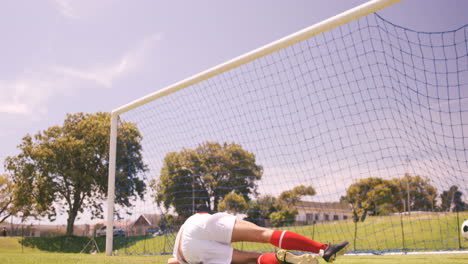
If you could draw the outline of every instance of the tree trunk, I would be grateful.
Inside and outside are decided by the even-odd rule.
[[[67,221],[67,227],[66,234],[67,236],[71,236],[73,235],[74,227],[74,222],[76,218],[77,214],[77,212],[70,212]]]
[[[14,199],[10,197],[8,201],[6,202],[2,208],[0,208],[0,215],[3,215],[3,217],[4,218],[0,219],[0,223],[3,223],[6,219],[12,215],[13,214],[9,211],[9,207],[12,203],[12,199]]]
[[[363,214],[361,216],[361,220],[360,218],[361,222],[364,222],[366,218],[368,211],[367,209],[364,209]]]
[[[73,204],[70,209],[68,216],[67,223],[67,229],[66,234],[67,236],[71,236],[73,235],[74,227],[74,223],[78,214],[79,208],[80,210],[82,203],[82,199],[81,201],[79,193],[75,193],[74,197]]]
[[[0,218],[0,223],[3,223],[6,219],[12,215],[13,214],[10,213],[6,214],[1,220]]]

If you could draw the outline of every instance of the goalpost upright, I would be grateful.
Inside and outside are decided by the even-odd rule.
[[[225,63],[219,65],[150,94],[116,109],[111,112],[111,128],[110,141],[109,164],[108,189],[107,210],[106,249],[106,256],[112,255],[113,249],[113,226],[114,214],[116,157],[117,147],[117,133],[118,119],[119,115],[147,103],[168,95],[212,77],[233,69],[242,65],[280,50],[347,23],[360,18],[397,3],[402,0],[372,0],[349,10],[332,17],[302,30],[233,59]]]

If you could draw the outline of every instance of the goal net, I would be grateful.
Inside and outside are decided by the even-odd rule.
[[[468,55],[467,26],[445,32],[419,32],[393,24],[376,14],[366,15],[337,27],[319,25],[325,32],[301,32],[277,42],[158,92],[114,111],[115,124],[135,124],[141,134],[142,157],[147,169],[138,175],[146,183],[144,199],[133,201],[131,207],[114,206],[114,198],[110,194],[108,226],[115,226],[124,231],[123,235],[108,236],[108,252],[132,254],[170,254],[179,227],[191,213],[228,211],[263,226],[294,231],[324,243],[349,240],[351,252],[392,252],[458,250],[468,247],[468,242],[462,239],[459,228],[464,219],[468,219]],[[266,252],[275,250],[271,245],[248,243],[234,243],[237,249]],[[119,185],[113,189],[113,168],[124,175],[119,157],[113,165],[111,152],[110,193],[119,196]],[[119,138],[116,151],[126,144]]]

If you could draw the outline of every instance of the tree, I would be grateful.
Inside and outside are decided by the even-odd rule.
[[[172,206],[178,214],[184,218],[189,216],[196,211],[203,211],[212,212],[217,209],[220,202],[228,193],[233,192],[243,197],[246,202],[249,202],[251,194],[255,195],[257,188],[256,181],[260,180],[263,172],[263,169],[261,165],[256,164],[255,154],[243,149],[240,145],[233,143],[230,144],[226,143],[221,144],[212,142],[206,142],[201,144],[196,149],[183,149],[179,152],[169,152],[165,157],[159,180],[151,180],[151,186],[157,195],[155,197],[156,202],[163,205],[167,209]]]
[[[296,205],[299,200],[304,196],[314,196],[316,193],[315,189],[311,186],[308,186],[300,185],[295,187],[291,190],[285,191],[280,194],[278,201],[282,202],[287,204],[288,207]]]
[[[275,212],[272,212],[269,216],[270,221],[272,226],[277,227],[293,224],[298,213],[298,212],[295,208],[296,204],[300,201],[303,196],[314,196],[316,193],[315,189],[311,186],[298,185],[291,190],[284,191],[280,194],[274,205],[275,209]]]
[[[398,188],[391,181],[376,177],[369,177],[361,180],[351,185],[347,190],[346,196],[341,197],[341,201],[347,202],[352,206],[353,218],[355,222],[361,221],[364,222],[368,214],[381,215],[385,215],[394,210],[393,208],[395,200],[394,194],[398,193]]]
[[[16,214],[16,208],[14,208],[13,203],[13,184],[10,179],[10,177],[6,174],[0,174],[0,223],[2,223],[9,217]]]
[[[260,197],[254,201],[250,202],[247,212],[247,219],[252,222],[258,225],[265,226],[267,218],[270,221],[271,225],[276,227],[293,224],[298,213],[294,206],[300,201],[303,196],[312,196],[316,194],[315,189],[311,186],[299,185],[290,190],[283,191],[278,198],[268,195]]]
[[[294,210],[284,210],[276,212],[271,213],[269,217],[270,218],[270,222],[273,227],[278,227],[285,226],[293,224],[298,213],[297,210],[292,209]]]
[[[107,193],[110,126],[110,115],[106,113],[87,114],[86,113],[68,114],[62,126],[53,126],[33,136],[26,135],[19,146],[20,154],[6,159],[6,169],[11,172],[15,186],[14,204],[18,206],[29,206],[30,210],[46,216],[53,221],[58,213],[65,211],[68,215],[67,224],[67,235],[72,235],[73,227],[77,215],[85,210],[90,210],[93,217],[102,217],[103,210],[102,205]],[[138,196],[142,198],[146,187],[139,174],[145,171],[146,167],[142,160],[141,147],[140,142],[142,138],[135,124],[123,121],[118,128],[118,143],[116,175],[116,196],[115,203],[124,206],[129,206],[133,198]]]
[[[461,191],[459,191],[458,186],[452,185],[449,190],[445,191],[443,191],[441,195],[440,193],[441,203],[440,210],[443,211],[464,211],[467,206],[464,201],[463,202],[462,195],[463,195]]]
[[[247,208],[248,207],[246,202],[244,198],[240,195],[233,192],[230,192],[230,193],[226,195],[218,205],[217,209],[219,210],[217,211],[227,211],[231,213],[235,213],[244,212]]]
[[[247,220],[261,226],[266,226],[266,220],[270,220],[270,215],[278,210],[275,206],[277,198],[267,195],[265,196],[261,196],[256,199],[252,201],[248,204],[247,215]]]
[[[430,211],[434,211],[435,209],[437,194],[436,188],[429,183],[429,179],[419,176],[413,176],[409,174],[405,174],[403,178],[397,178],[393,179],[394,185],[398,186],[399,190],[396,195],[401,202],[396,204],[399,211],[409,211],[413,210]]]

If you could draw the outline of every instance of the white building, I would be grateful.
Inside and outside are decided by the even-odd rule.
[[[336,221],[341,220],[346,220],[352,218],[352,211],[348,204],[341,203],[337,202],[317,202],[299,201],[295,207],[299,214],[296,217],[296,223],[308,225],[320,222]]]

